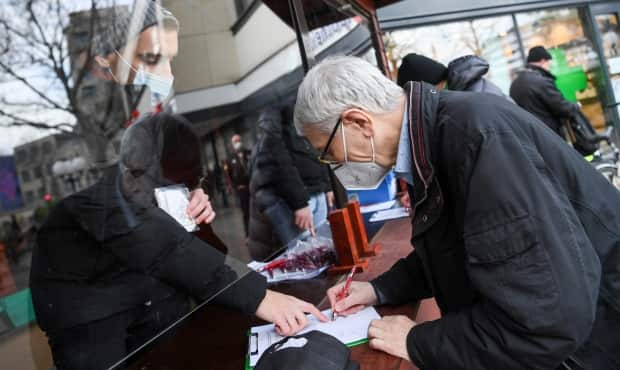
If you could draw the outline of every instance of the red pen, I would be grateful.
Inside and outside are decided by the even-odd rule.
[[[284,266],[286,263],[286,259],[277,259],[263,266],[256,271],[258,272],[262,272],[266,270],[271,270]]]
[[[347,277],[345,284],[341,291],[337,294],[336,298],[336,302],[337,302],[345,298],[349,293],[349,289],[352,282],[353,277],[356,271],[357,266],[353,266],[348,276]],[[334,321],[337,315],[335,311],[332,311],[332,321]]]

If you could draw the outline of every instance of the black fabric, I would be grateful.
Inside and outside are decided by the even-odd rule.
[[[317,331],[312,331],[304,334],[285,338],[280,341],[273,344],[265,351],[256,365],[254,370],[288,370],[292,369],[299,370],[360,370],[359,364],[350,359],[350,350],[341,342],[333,336]]]
[[[164,300],[146,305],[141,305],[129,310],[115,314],[107,318],[75,326],[70,328],[55,330],[47,332],[56,370],[98,370],[107,369],[122,359],[178,320],[180,313],[188,312],[189,305],[185,295],[174,295]]]
[[[424,81],[435,85],[447,79],[448,69],[442,64],[430,58],[414,53],[410,53],[404,57],[398,70],[398,77],[397,81],[400,86],[404,86],[408,81]]]
[[[501,97],[448,91],[439,92],[430,86],[412,82],[407,88],[414,109],[408,112],[412,148],[414,187],[409,189],[413,211],[412,243],[414,251],[372,282],[374,288],[382,293],[382,303],[397,304],[435,296],[443,318],[414,326],[407,339],[409,356],[422,369],[555,369],[570,356],[579,357],[579,352],[603,346],[607,356],[619,356],[608,343],[616,343],[617,315],[598,316],[597,308],[603,306],[620,313],[620,193],[576,152],[529,114]],[[599,324],[602,319],[609,320],[604,327]]]
[[[569,119],[569,123],[574,137],[573,147],[583,156],[587,156],[592,154],[599,149],[599,143],[597,139],[598,136],[594,128],[590,122],[580,110],[574,116]]]
[[[449,90],[464,91],[485,92],[500,96],[505,96],[499,87],[482,77],[488,72],[489,66],[487,61],[475,55],[467,55],[451,61],[448,65],[447,80],[447,85]]]
[[[139,214],[133,214],[122,201],[122,196],[115,197],[117,203],[102,204],[97,195],[119,192],[117,184],[118,171],[112,169],[93,187],[64,199],[52,211],[39,233],[33,256],[30,283],[37,320],[43,331],[61,329],[98,320],[149,302],[156,302],[179,292],[203,301],[241,277],[224,262],[225,256],[189,233],[173,219],[157,207],[153,207]],[[218,301],[253,314],[265,295],[266,281],[259,274],[251,273],[229,291],[217,297]],[[89,222],[102,225],[105,237],[101,241],[89,230],[99,230]],[[89,209],[102,209],[101,218],[83,216]],[[126,220],[134,218],[131,228]]]
[[[554,81],[555,77],[547,71],[537,66],[529,65],[522,71],[521,71],[511,85],[510,90],[510,95],[515,102],[521,107],[530,112],[560,136],[564,136],[563,129],[564,121],[574,116],[579,109],[577,104],[571,102],[565,99],[555,85]]]
[[[318,158],[319,154],[305,137],[298,135],[292,124],[286,124],[283,129],[283,139],[292,159],[293,165],[297,168],[306,189],[310,195],[331,191],[331,186],[329,177],[328,166],[319,162]]]
[[[535,46],[530,49],[528,53],[527,59],[527,63],[536,62],[538,62],[544,60],[551,60],[552,58],[551,54],[542,46]]]

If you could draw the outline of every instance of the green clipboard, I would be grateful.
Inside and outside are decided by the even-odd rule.
[[[350,348],[363,344],[368,343],[368,338],[366,338],[349,343],[345,344],[346,346]],[[250,366],[250,357],[249,353],[247,354],[246,355],[245,368],[243,369],[248,370],[253,370],[253,367]],[[248,330],[247,335],[248,339],[251,335],[251,330]]]

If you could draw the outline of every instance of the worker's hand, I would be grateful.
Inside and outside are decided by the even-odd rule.
[[[187,213],[190,218],[194,220],[197,225],[203,223],[207,224],[211,223],[214,219],[216,214],[215,213],[210,202],[208,195],[204,193],[203,189],[197,188],[190,193],[190,197],[189,202],[187,209]]]
[[[371,348],[382,351],[392,355],[411,361],[407,348],[407,338],[409,331],[417,324],[406,316],[399,315],[397,316],[386,316],[381,319],[371,321],[368,331],[369,344]]]
[[[326,193],[326,198],[329,211],[330,210],[334,208],[335,200],[334,194],[333,191],[330,191]]]
[[[337,300],[337,296],[342,290],[346,283],[346,282],[339,283],[328,290],[327,295],[333,312],[339,315],[346,316],[357,312],[368,306],[377,304],[377,298],[374,289],[370,283],[353,281],[349,288],[349,295],[340,300]]]
[[[313,315],[323,322],[330,320],[324,315],[313,305],[292,296],[279,293],[267,289],[265,297],[259,306],[255,315],[264,320],[271,322],[275,324],[276,331],[279,335],[286,336],[293,335],[303,329],[307,324],[306,314],[309,313]]]
[[[303,230],[310,230],[311,235],[313,236],[315,235],[313,222],[313,218],[312,213],[309,206],[302,208],[295,211],[295,225]]]
[[[407,208],[411,208],[411,204],[410,197],[407,191],[402,193],[398,193],[400,194],[400,197],[397,193],[397,196],[401,203],[403,207]]]

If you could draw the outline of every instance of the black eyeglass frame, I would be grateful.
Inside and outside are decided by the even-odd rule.
[[[324,164],[332,165],[336,165],[342,163],[337,161],[336,161],[325,158],[326,155],[337,132],[339,127],[342,123],[342,119],[340,118],[339,118],[331,133],[325,146],[323,150],[319,156],[318,157],[318,161]]]

